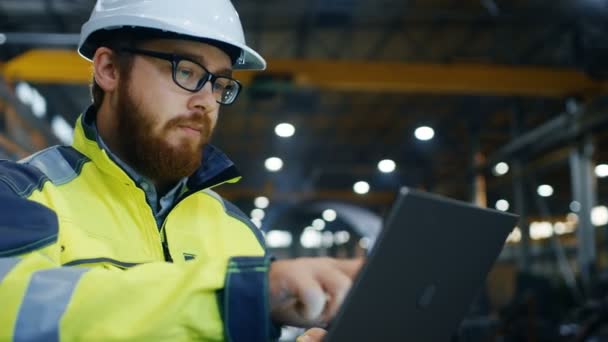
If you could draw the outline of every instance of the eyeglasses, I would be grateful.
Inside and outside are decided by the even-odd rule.
[[[124,52],[152,57],[164,60],[171,62],[173,81],[181,88],[194,93],[200,91],[208,81],[212,83],[212,92],[217,102],[224,105],[228,105],[234,103],[242,87],[238,81],[229,77],[215,75],[210,72],[202,65],[188,58],[174,54],[165,53],[147,50],[131,48],[121,48],[120,51]]]

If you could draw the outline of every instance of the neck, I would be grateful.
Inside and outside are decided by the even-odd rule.
[[[123,152],[121,147],[118,143],[119,139],[117,125],[117,120],[113,117],[116,115],[110,112],[108,106],[104,104],[97,112],[96,121],[97,133],[112,152],[115,155],[122,160],[126,162],[125,157],[125,153]]]
[[[176,181],[166,182],[153,181],[156,190],[159,198],[163,197],[167,192],[174,187],[177,183]]]

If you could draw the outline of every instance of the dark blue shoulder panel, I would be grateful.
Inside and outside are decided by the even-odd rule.
[[[53,243],[57,240],[58,230],[58,222],[56,214],[48,208],[38,203],[24,199],[13,194],[0,193],[0,258],[20,255],[46,246]]]
[[[0,161],[0,183],[5,183],[12,192],[18,196],[26,198],[34,191],[42,189],[45,182],[50,181],[56,185],[64,184],[74,179],[80,172],[83,166],[89,159],[85,156],[71,147],[63,146],[55,146],[39,152],[17,163],[4,160]]]
[[[48,180],[57,185],[66,183],[73,179],[80,173],[82,166],[89,159],[70,147],[53,147],[42,151],[18,163],[6,160],[0,160],[0,258],[24,254],[56,242],[58,231],[58,224],[57,217],[54,211],[40,204],[26,199],[35,191],[41,189]]]
[[[41,189],[43,185],[48,179],[45,174],[35,167],[30,165],[18,163],[6,160],[0,160],[0,194],[8,192],[23,198],[28,197],[33,192],[38,189]]]
[[[85,163],[91,160],[86,156],[74,148],[70,146],[61,146],[57,148],[57,149],[66,161],[78,175],[82,168]]]

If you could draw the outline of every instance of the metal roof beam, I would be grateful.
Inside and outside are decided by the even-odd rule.
[[[565,97],[575,95],[593,95],[606,92],[608,88],[607,83],[594,81],[578,70],[569,69],[470,64],[414,64],[386,62],[344,61],[284,59],[280,60],[269,60],[269,69],[264,73],[286,76],[291,79],[294,87],[311,87],[339,91],[355,91],[401,93],[518,96],[551,97]],[[7,62],[1,70],[7,80],[22,80],[38,83],[77,83],[88,84],[91,79],[91,64],[82,59],[76,52],[65,50],[31,50]],[[251,84],[256,73],[252,72],[238,72],[237,77],[245,84]]]

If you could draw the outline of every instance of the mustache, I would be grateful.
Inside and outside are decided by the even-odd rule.
[[[208,115],[200,113],[196,113],[188,116],[180,116],[170,119],[165,125],[165,129],[171,129],[180,126],[187,126],[200,128],[202,136],[209,139],[211,127],[211,120]]]

